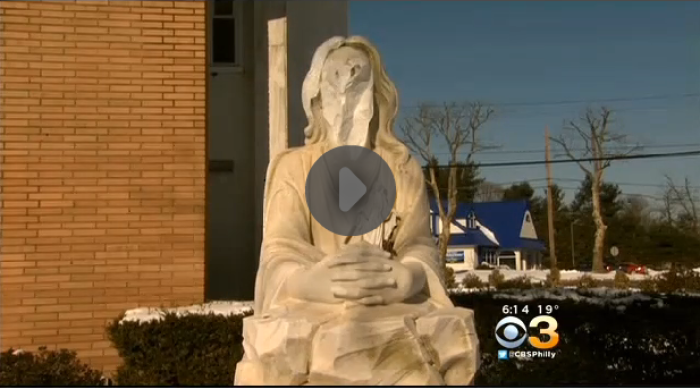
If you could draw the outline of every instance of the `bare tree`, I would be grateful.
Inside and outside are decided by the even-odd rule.
[[[580,168],[591,180],[592,215],[596,227],[593,250],[593,272],[603,272],[604,244],[607,227],[603,218],[601,203],[601,188],[605,171],[611,164],[615,160],[639,150],[639,146],[630,146],[624,143],[627,136],[615,133],[610,129],[613,122],[613,112],[604,106],[596,111],[589,107],[578,121],[570,121],[564,127],[564,131],[557,137],[549,138],[554,142],[562,147],[566,156],[577,163]]]
[[[622,210],[626,215],[631,217],[644,227],[649,227],[652,221],[652,214],[654,209],[647,198],[643,196],[630,194],[631,195],[624,195],[624,205]]]
[[[451,235],[450,227],[454,220],[457,211],[458,173],[460,163],[473,163],[473,154],[488,147],[481,141],[479,136],[485,123],[490,119],[494,111],[491,107],[479,102],[461,104],[455,103],[445,103],[441,105],[421,104],[414,115],[408,117],[400,127],[404,141],[409,149],[422,158],[427,165],[428,173],[426,180],[432,192],[437,204],[441,228],[438,245],[440,263],[444,269],[448,243]],[[437,175],[438,166],[431,161],[439,161],[438,154],[443,154],[439,150],[447,150],[448,185],[445,199],[441,198]],[[446,199],[447,207],[443,203]]]
[[[477,187],[475,198],[475,202],[480,202],[499,201],[503,198],[504,188],[500,185],[486,181],[482,181]]]
[[[664,190],[660,199],[662,203],[660,211],[662,215],[662,219],[670,225],[674,223],[675,221],[674,205],[673,192],[670,188],[666,187]]]
[[[677,185],[670,176],[666,175],[666,188],[663,196],[665,208],[667,209],[668,219],[675,222],[681,222],[689,229],[695,233],[700,233],[700,206],[698,198],[698,194],[696,188],[692,187],[688,178],[685,178],[682,185]]]

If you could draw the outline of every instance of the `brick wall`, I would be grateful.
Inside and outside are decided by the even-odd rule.
[[[205,162],[205,13],[202,1],[4,1],[0,2],[0,233],[0,288],[2,293],[0,328],[3,349],[14,347],[32,349],[39,345],[76,349],[81,357],[96,366],[113,369],[119,361],[104,334],[104,324],[122,311],[133,307],[195,303],[203,298]]]

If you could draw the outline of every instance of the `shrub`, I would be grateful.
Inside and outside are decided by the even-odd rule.
[[[218,386],[228,386],[233,385],[236,365],[243,355],[242,343],[242,318],[247,315],[199,315],[193,314],[181,316],[170,313],[164,315],[162,319],[148,322],[120,322],[121,317],[114,321],[107,328],[108,336],[123,359],[123,365],[118,368],[115,378],[116,384],[122,386],[193,386],[197,385]]]
[[[639,287],[643,293],[651,294],[658,293],[656,282],[653,278],[645,278],[639,282]]]
[[[598,281],[591,276],[587,274],[585,274],[578,279],[578,286],[584,288],[592,288],[598,286]]]
[[[35,387],[50,386],[98,386],[102,384],[102,372],[91,368],[79,360],[75,352],[63,349],[58,351],[48,351],[45,347],[41,347],[36,353],[10,349],[0,354],[0,386],[31,386]]]
[[[654,277],[656,291],[663,293],[685,292],[694,291],[700,291],[700,274],[694,270],[686,269],[681,270],[673,266],[673,268],[660,276]]]
[[[483,288],[487,285],[475,274],[473,273],[469,273],[463,278],[462,282],[462,286],[465,288],[472,289],[478,289]]]
[[[475,381],[476,386],[672,386],[693,385],[700,373],[700,365],[697,361],[700,356],[700,332],[696,329],[700,316],[697,298],[676,295],[654,296],[648,300],[623,297],[614,303],[589,302],[579,299],[549,299],[533,294],[531,300],[522,301],[523,295],[516,292],[511,300],[507,291],[496,294],[486,292],[452,295],[455,305],[473,309],[475,313],[475,322],[482,355],[481,365]],[[496,324],[504,316],[501,308],[505,305],[517,305],[521,312],[524,305],[529,305],[529,313],[516,315],[527,324],[532,317],[539,315],[537,306],[555,305],[559,307],[551,316],[557,320],[560,342],[554,349],[557,353],[556,358],[537,358],[529,360],[498,360],[497,353],[501,348],[493,335]],[[518,350],[535,350],[526,343]],[[597,296],[591,290],[590,297]],[[624,303],[624,311],[618,308]]]
[[[615,276],[613,281],[614,283],[614,287],[618,289],[625,289],[629,288],[631,283],[629,278],[626,273],[625,273],[621,271],[616,271]]]
[[[493,287],[497,287],[502,283],[505,281],[505,277],[498,269],[494,269],[489,275],[488,280],[489,286]]]
[[[456,287],[457,286],[454,269],[450,266],[446,265],[445,268],[445,280],[446,288],[448,289],[452,289]]]
[[[525,276],[521,276],[509,280],[505,280],[497,284],[497,289],[529,289],[533,288],[533,284],[530,278]]]
[[[547,275],[545,284],[550,287],[555,287],[560,285],[561,280],[561,276],[560,272],[558,268],[553,268],[555,269],[550,269],[549,273]]]

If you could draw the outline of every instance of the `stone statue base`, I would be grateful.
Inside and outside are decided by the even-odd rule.
[[[325,321],[313,322],[299,316],[282,318],[253,316],[245,319],[243,328],[245,357],[237,366],[235,385],[467,385],[471,384],[479,363],[478,341],[473,326],[473,314],[471,310],[456,308],[439,309],[418,318],[409,314],[388,317],[385,313],[394,313],[397,307],[361,307]]]

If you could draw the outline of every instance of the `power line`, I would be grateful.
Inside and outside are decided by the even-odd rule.
[[[604,180],[605,183],[621,186],[651,187],[663,188],[667,186],[666,184],[660,184],[638,183],[621,182]],[[525,179],[516,181],[500,182],[493,184],[502,185],[511,185],[520,183],[525,182],[529,182],[546,181],[546,178],[537,178],[533,179]],[[581,179],[569,178],[556,178],[556,177],[552,179],[556,181],[573,182],[581,182]],[[700,189],[700,186],[688,186],[689,188],[694,189]]]
[[[641,154],[618,156],[612,156],[601,158],[586,158],[550,160],[549,163],[570,163],[602,161],[625,160],[651,159],[654,158],[681,157],[700,156],[700,150],[693,150],[693,151],[654,153]],[[537,160],[535,161],[516,161],[498,162],[476,163],[474,164],[480,168],[487,167],[504,167],[521,166],[542,165],[548,163],[546,160]],[[437,168],[449,168],[450,165],[437,164]]]
[[[634,193],[624,193],[624,192],[620,194],[620,196],[641,197],[660,201],[664,200],[663,197],[646,194]],[[573,187],[559,187],[560,189],[564,190],[568,190],[577,191],[581,188]],[[534,189],[547,189],[547,185],[542,185],[538,186],[531,187]],[[691,200],[696,202],[700,202],[700,198],[691,198]]]
[[[655,95],[636,97],[624,97],[614,98],[592,99],[570,100],[557,100],[528,102],[517,102],[493,103],[494,106],[507,107],[518,107],[541,106],[566,105],[589,103],[604,103],[623,102],[646,101],[672,99],[679,99],[695,97],[699,97],[700,93],[686,93],[682,94],[669,94]],[[416,108],[420,106],[420,104],[414,104],[412,105],[404,105],[401,107],[412,108]]]
[[[700,143],[686,143],[684,144],[651,144],[649,145],[623,144],[619,146],[624,147],[638,147],[642,149],[654,149],[675,148],[679,148],[700,147]],[[487,150],[474,152],[473,155],[481,155],[492,154],[496,155],[505,154],[543,154],[545,150],[543,149],[531,149],[529,150]],[[584,148],[571,148],[570,151],[588,151]],[[445,151],[447,152],[437,152],[432,154],[439,155],[448,155],[452,153]]]
[[[659,196],[649,195],[650,194],[630,193],[624,192],[620,194],[621,196],[640,197],[647,198],[659,201],[663,201],[663,198]],[[561,190],[578,191],[582,188],[579,187],[556,186]],[[547,185],[536,185],[530,187],[534,190],[543,189],[548,189]],[[466,186],[459,186],[455,189],[460,190],[464,190],[475,189],[474,187]],[[692,201],[700,202],[700,198],[692,198]],[[509,188],[498,187],[502,192]],[[440,190],[447,190],[447,188],[441,187]]]
[[[549,109],[544,111],[540,110],[534,110],[517,108],[513,109],[508,108],[504,109],[498,108],[494,119],[499,120],[507,119],[515,117],[519,119],[524,118],[542,118],[546,117],[550,118],[554,116],[563,117],[561,116],[570,117],[571,115],[571,108],[563,106],[553,107],[556,110]],[[675,104],[670,106],[638,107],[631,107],[623,108],[615,107],[614,110],[615,114],[632,112],[639,113],[650,113],[655,112],[666,111],[679,107]]]
[[[652,199],[657,200],[663,200],[663,197],[646,194],[624,192],[619,195],[624,196],[628,196],[643,197]],[[581,187],[563,186],[557,185],[557,188],[561,190],[580,191]],[[454,189],[458,190],[475,190],[478,188],[471,186],[458,186]],[[547,185],[531,185],[530,188],[534,190],[541,189],[548,189]],[[493,183],[501,192],[506,190],[509,188],[501,186],[508,184]],[[700,198],[697,199],[693,198],[693,202],[694,201],[700,202]],[[442,187],[438,188],[442,190],[446,190],[449,188]],[[513,184],[519,183],[524,181],[518,182],[513,182]],[[606,183],[612,183],[607,181],[606,181]]]
[[[654,95],[642,97],[631,97],[615,98],[599,99],[577,100],[544,101],[527,103],[507,103],[495,104],[501,106],[527,106],[550,105],[561,105],[576,104],[596,102],[601,103],[621,102],[638,101],[663,100],[668,99],[685,98],[696,97],[700,96],[700,93],[687,93],[685,94],[678,94]]]

